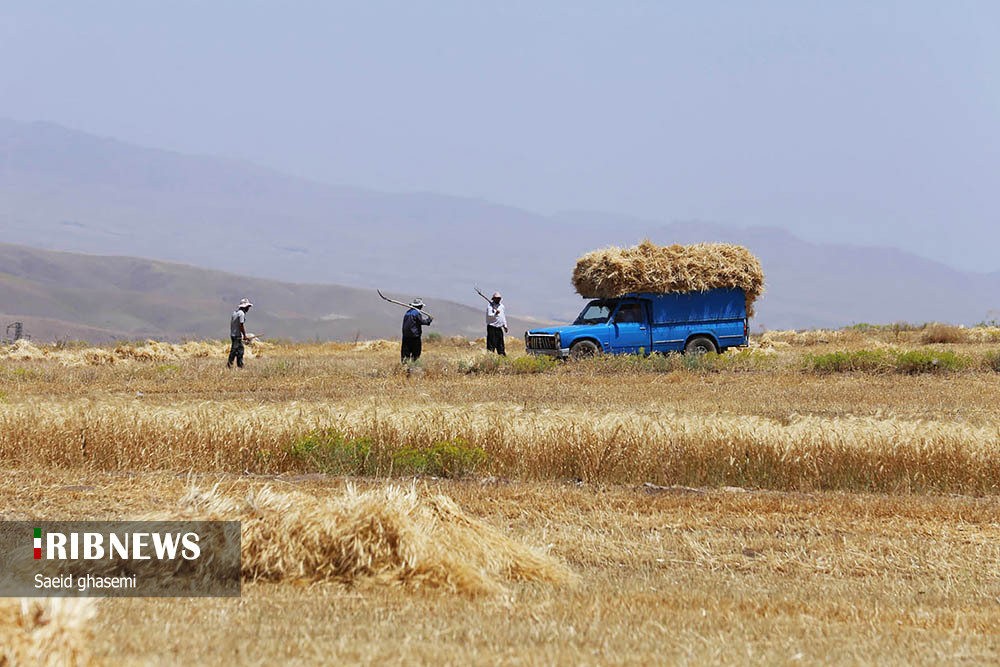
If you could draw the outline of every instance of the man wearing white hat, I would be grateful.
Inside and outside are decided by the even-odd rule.
[[[227,364],[227,368],[231,368],[235,359],[239,368],[244,368],[244,343],[248,341],[245,329],[246,314],[253,305],[247,298],[243,298],[231,316],[231,337],[232,345]]]
[[[431,324],[433,318],[428,314],[421,312],[424,306],[423,300],[416,298],[409,304],[409,308],[404,316],[402,326],[401,361],[405,363],[408,359],[415,361],[420,358],[422,347],[422,326],[427,326]]]
[[[487,325],[487,333],[486,342],[488,351],[496,352],[499,356],[506,356],[504,335],[508,330],[505,314],[505,308],[502,302],[502,295],[498,292],[493,292],[492,299],[488,302],[486,319]]]

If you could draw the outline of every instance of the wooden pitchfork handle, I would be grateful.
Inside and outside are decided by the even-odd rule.
[[[486,295],[482,293],[478,287],[479,286],[474,286],[475,291],[485,300],[489,303],[492,303],[491,299],[489,299]]]
[[[402,302],[391,299],[382,294],[380,290],[377,289],[377,292],[381,298],[389,302],[403,307],[409,309],[413,307],[408,304],[402,303]],[[430,314],[426,312],[421,310],[421,311],[428,315]]]

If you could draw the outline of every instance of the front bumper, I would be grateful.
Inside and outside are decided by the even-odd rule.
[[[532,349],[528,348],[525,353],[532,355],[550,356],[560,358],[569,358],[569,348],[545,349]]]

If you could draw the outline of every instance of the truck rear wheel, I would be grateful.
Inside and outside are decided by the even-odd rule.
[[[697,336],[688,341],[685,347],[685,354],[693,356],[709,353],[718,353],[713,341],[707,337]]]
[[[591,357],[600,354],[601,350],[593,341],[587,340],[582,340],[573,344],[570,349],[570,357],[574,359],[579,359]]]

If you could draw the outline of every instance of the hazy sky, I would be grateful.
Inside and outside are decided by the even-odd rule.
[[[0,117],[48,121],[141,144],[188,152],[241,157],[314,179],[386,190],[421,190],[480,197],[548,213],[566,209],[600,209],[663,221],[702,219],[730,224],[782,226],[810,239],[896,245],[970,269],[1000,270],[1000,6],[999,2],[838,2],[500,1],[217,2],[0,1]]]

